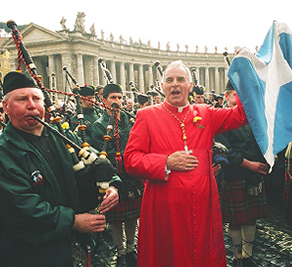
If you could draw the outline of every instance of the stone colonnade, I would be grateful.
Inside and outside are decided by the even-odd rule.
[[[88,56],[80,54],[75,55],[73,54],[66,53],[61,55],[59,54],[47,56],[41,56],[33,58],[39,73],[42,73],[44,86],[50,88],[53,86],[51,77],[53,72],[56,78],[57,90],[62,91],[68,90],[67,87],[65,72],[62,70],[65,65],[68,70],[74,77],[81,87],[85,84],[97,86],[98,85],[105,85],[107,82],[101,67],[98,61],[100,59],[96,56]],[[105,60],[104,63],[111,74],[114,82],[119,84],[123,87],[124,91],[130,91],[130,81],[134,82],[136,88],[140,92],[146,93],[152,85],[156,86],[161,79],[161,75],[154,64],[137,63],[109,60]],[[191,68],[195,71],[198,84],[205,86],[206,92],[210,92],[213,90],[218,94],[224,91],[227,79],[226,75],[227,71],[227,68],[223,66],[200,66],[196,67],[192,65]],[[161,67],[165,68],[167,64]]]

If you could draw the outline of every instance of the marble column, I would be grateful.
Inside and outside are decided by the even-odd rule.
[[[77,56],[77,70],[78,72],[77,77],[79,85],[83,85],[84,83],[84,72],[83,59],[83,55],[80,53],[78,53]]]
[[[200,84],[200,80],[199,78],[200,72],[199,68],[193,68],[192,72],[191,75],[192,73],[192,78],[194,85],[198,85]],[[196,77],[196,82],[195,80]],[[195,76],[194,74],[195,72]]]
[[[153,74],[152,65],[148,65],[148,81],[149,79],[148,90],[152,84],[153,85],[154,85],[154,81]]]
[[[140,63],[138,67],[139,83],[139,89],[138,87],[139,92],[144,92],[144,80],[143,65],[141,64]]]
[[[114,83],[117,83],[116,67],[116,62],[114,61],[109,61],[110,63],[110,70],[112,77]]]
[[[99,68],[98,57],[94,56],[93,59],[93,85],[96,86],[100,84],[99,79]]]
[[[209,69],[206,65],[205,70],[205,84],[204,85],[207,91],[211,91],[210,90],[209,86],[210,88],[209,76]]]
[[[219,79],[219,68],[217,67],[215,67],[214,70],[215,75],[215,79],[214,90],[219,93],[221,92],[220,84]]]
[[[120,84],[125,92],[126,89],[125,76],[125,66],[124,62],[120,62]]]
[[[134,72],[134,64],[133,63],[129,63],[129,83],[130,81],[134,82],[135,81]]]
[[[52,79],[52,75],[53,73],[56,74],[55,71],[54,59],[54,55],[49,55],[48,58],[48,71],[47,75],[49,76],[49,88],[52,88],[53,89]],[[53,86],[56,87],[56,84]]]

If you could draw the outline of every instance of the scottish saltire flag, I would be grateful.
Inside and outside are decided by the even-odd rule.
[[[256,56],[247,49],[241,49],[237,55],[233,59],[228,72],[228,76],[238,95],[242,103],[256,140],[265,158],[271,167],[274,165],[275,155],[283,150],[292,139],[292,72],[291,68],[292,60],[292,32],[286,24],[274,22]]]

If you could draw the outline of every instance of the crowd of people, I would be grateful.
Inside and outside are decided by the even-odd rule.
[[[224,94],[206,93],[204,87],[193,83],[190,71],[180,60],[169,64],[164,71],[160,87],[152,87],[144,94],[134,87],[125,94],[120,85],[112,83],[102,86],[85,85],[80,87],[76,98],[70,97],[62,104],[55,103],[61,118],[61,134],[68,139],[63,139],[53,131],[59,128],[53,122],[51,113],[44,103],[44,96],[33,79],[25,73],[11,71],[3,79],[3,98],[0,105],[0,262],[6,266],[71,266],[82,263],[74,261],[74,244],[79,244],[85,256],[85,267],[90,265],[90,249],[100,245],[100,234],[108,224],[117,253],[116,267],[186,266],[226,266],[226,260],[223,233],[223,223],[229,223],[228,231],[233,247],[233,266],[256,266],[252,258],[257,219],[268,216],[265,185],[265,178],[270,167],[266,162],[255,140],[241,103],[229,80]],[[284,197],[287,210],[287,222],[292,225],[291,143],[286,152],[286,168]],[[70,144],[70,140],[85,153],[96,157],[93,164],[89,164],[87,158],[74,165],[75,155]],[[96,184],[96,176],[102,176],[107,182],[105,188]],[[135,235],[138,228],[138,251],[135,250]]]

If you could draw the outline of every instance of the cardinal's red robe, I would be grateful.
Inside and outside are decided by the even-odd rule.
[[[215,267],[226,266],[225,250],[223,236],[223,230],[217,185],[212,170],[212,148],[214,135],[246,124],[246,117],[240,102],[234,109],[224,108],[215,109],[206,105],[198,105],[183,107],[181,111],[165,102],[168,111],[161,104],[142,109],[138,111],[135,123],[131,131],[124,155],[124,161],[127,171],[134,176],[147,179],[141,209],[138,239],[138,266],[143,267],[185,267],[198,266]],[[167,156],[176,151],[184,150],[184,145],[180,123],[169,113],[171,112],[182,121],[189,109],[191,109],[185,121],[185,127],[188,149],[192,150],[191,154],[197,157],[199,164],[193,171],[179,172],[172,171],[167,178],[165,170]]]

